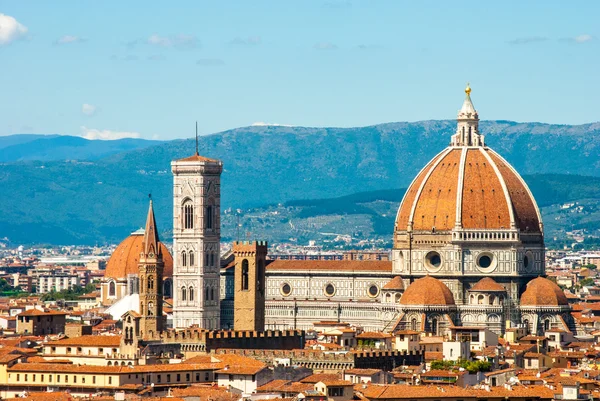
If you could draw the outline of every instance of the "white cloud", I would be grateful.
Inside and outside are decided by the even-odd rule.
[[[192,35],[182,34],[170,36],[161,36],[157,34],[153,34],[147,39],[147,43],[154,46],[167,47],[196,47],[198,41],[196,37]]]
[[[137,132],[116,131],[110,130],[102,130],[90,128],[84,127],[86,126],[81,126],[81,132],[80,136],[86,139],[93,140],[114,140],[126,138],[141,138],[141,134]]]
[[[85,42],[88,39],[79,36],[71,35],[65,35],[55,41],[55,44],[60,45],[64,44],[79,43]]]
[[[573,38],[575,42],[579,43],[583,43],[591,41],[593,38],[591,35],[587,34],[583,34]]]
[[[82,113],[86,115],[90,116],[94,115],[97,109],[95,105],[84,103],[82,106]]]
[[[0,13],[0,45],[5,45],[24,37],[27,33],[29,29],[20,23],[13,17]]]
[[[589,34],[582,34],[574,37],[570,37],[559,39],[564,42],[569,42],[579,44],[590,42],[595,40],[595,37]]]

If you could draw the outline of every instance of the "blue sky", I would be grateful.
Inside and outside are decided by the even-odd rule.
[[[398,121],[454,118],[462,103],[464,84],[471,81],[473,99],[481,118],[573,124],[599,121],[600,2],[530,1],[483,2],[342,0],[204,1],[0,1],[0,135],[20,133],[55,133],[100,138],[128,136],[163,139],[192,137],[196,119],[202,135],[258,122],[310,126],[356,126]]]

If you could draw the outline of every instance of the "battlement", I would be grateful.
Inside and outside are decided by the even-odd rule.
[[[235,241],[233,244],[233,251],[235,254],[244,253],[262,253],[266,254],[268,250],[268,245],[267,241]]]
[[[401,365],[418,365],[424,361],[424,353],[420,351],[413,352],[399,351],[350,351],[334,352],[306,349],[237,349],[224,349],[220,348],[210,352],[217,354],[235,354],[253,358],[272,365],[278,359],[289,359],[293,365],[301,366],[315,370],[336,372],[340,370],[356,368],[372,368],[390,371]]]
[[[202,350],[208,351],[212,349],[221,348],[252,348],[275,349],[291,349],[305,346],[304,345],[305,336],[303,331],[299,330],[277,330],[257,331],[247,330],[243,331],[227,330],[210,330],[189,328],[181,330],[171,329],[158,333],[150,333],[144,341],[168,344],[187,344],[200,345]]]

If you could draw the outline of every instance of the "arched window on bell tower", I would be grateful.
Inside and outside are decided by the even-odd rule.
[[[148,289],[150,290],[154,289],[154,281],[153,276],[149,276],[148,279]]]
[[[183,228],[186,229],[193,229],[194,227],[194,209],[191,199],[186,199],[188,200],[185,200],[182,206]]]
[[[181,290],[181,299],[182,301],[186,301],[187,300],[187,296],[186,287],[182,287]]]
[[[213,206],[206,206],[205,211],[205,228],[208,229],[213,229],[213,215],[214,217],[213,210]]]
[[[194,253],[195,252],[191,251],[189,253],[189,264],[190,266],[194,266],[195,259],[194,258]]]
[[[181,254],[182,265],[183,267],[187,266],[187,254],[184,250]]]

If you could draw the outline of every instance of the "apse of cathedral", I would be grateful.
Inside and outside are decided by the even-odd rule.
[[[166,327],[179,328],[227,329],[261,331],[267,329],[312,329],[315,324],[344,323],[371,331],[411,330],[443,334],[457,327],[485,327],[502,334],[507,328],[526,326],[533,333],[551,329],[575,330],[567,299],[558,286],[544,277],[545,267],[543,224],[538,206],[525,182],[513,167],[486,144],[484,135],[479,130],[479,117],[471,99],[471,88],[466,86],[464,103],[458,113],[456,133],[449,135],[449,146],[432,158],[412,181],[400,205],[393,230],[392,261],[343,261],[269,260],[267,243],[261,241],[234,243],[231,253],[220,256],[220,179],[223,163],[197,154],[173,162],[173,254],[155,237],[147,233],[149,229],[157,230],[152,216],[152,223],[124,240],[116,249],[108,264],[102,287],[102,301],[117,320],[126,312],[143,322],[144,330],[162,330]],[[163,311],[155,306],[167,298],[173,305],[173,317],[165,322],[151,316]],[[153,254],[149,253],[148,237],[153,241]],[[153,275],[152,289],[148,287],[148,273]]]

